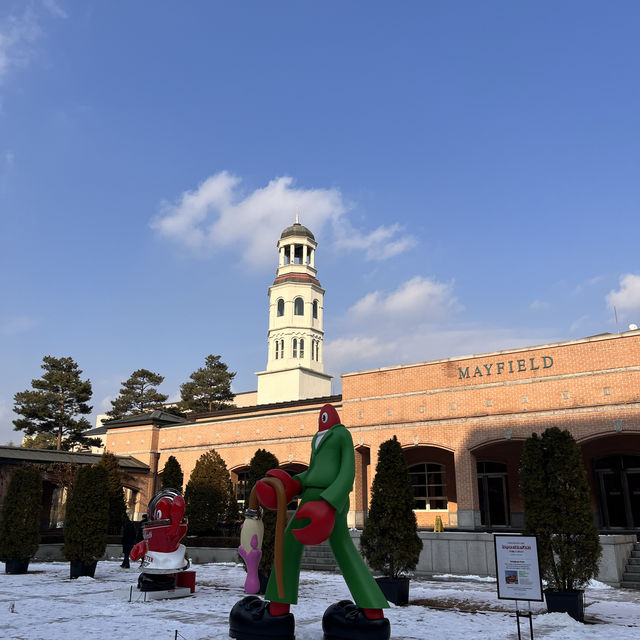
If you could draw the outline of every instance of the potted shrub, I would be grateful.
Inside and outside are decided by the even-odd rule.
[[[103,556],[106,548],[109,516],[108,474],[103,465],[81,467],[74,483],[72,492],[67,503],[64,527],[64,544],[61,552],[70,562],[70,577],[89,576],[93,577],[98,560]]]
[[[371,569],[382,573],[383,577],[376,579],[387,599],[395,604],[408,604],[409,582],[408,573],[415,570],[422,547],[422,542],[417,533],[417,523],[414,511],[414,497],[405,458],[400,444],[395,436],[390,440],[382,443],[379,450],[378,461],[372,487],[372,495],[369,513],[360,541],[360,548]]]
[[[40,539],[40,518],[42,506],[42,473],[37,467],[19,467],[14,472],[10,479],[3,505],[2,516],[0,523],[0,561],[5,562],[5,571],[10,574],[27,573],[30,558],[34,556],[38,548]]]
[[[590,493],[583,459],[579,445],[568,431],[554,427],[545,430],[540,437],[535,433],[525,441],[520,467],[520,491],[523,502],[525,517],[525,535],[537,535],[541,576],[546,583],[545,596],[548,610],[566,612],[576,619],[582,621],[584,617],[583,590],[589,580],[597,574],[598,562],[601,552],[598,530],[594,524]]]

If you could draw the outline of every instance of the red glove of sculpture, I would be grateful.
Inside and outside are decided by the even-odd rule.
[[[308,518],[312,521],[306,527],[299,529],[294,529],[292,532],[298,541],[305,545],[316,545],[321,543],[328,539],[332,532],[335,522],[335,508],[325,500],[309,501],[301,506],[296,513],[296,520]]]
[[[300,482],[292,478],[286,471],[279,469],[274,469],[267,472],[265,476],[276,478],[282,481],[285,489],[287,502],[289,502],[302,491],[302,486]],[[266,508],[272,510],[277,509],[277,499],[275,489],[260,480],[256,484],[256,491],[259,502]]]

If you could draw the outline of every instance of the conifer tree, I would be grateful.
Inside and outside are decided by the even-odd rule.
[[[144,412],[161,408],[163,403],[167,400],[168,396],[158,392],[156,387],[164,381],[164,377],[158,374],[145,369],[140,369],[133,372],[129,378],[123,382],[118,396],[111,401],[112,409],[106,414],[113,419],[117,419],[129,415],[139,414]]]
[[[229,372],[226,364],[220,360],[221,356],[217,355],[208,355],[205,360],[205,366],[198,369],[190,375],[190,381],[181,385],[180,389],[182,402],[181,406],[186,410],[196,412],[211,412],[215,410],[231,406],[230,403],[235,396],[231,390],[231,383],[236,374],[235,372]]]
[[[225,462],[213,448],[201,456],[197,462],[187,484],[184,495],[186,506],[185,514],[188,519],[190,532],[196,535],[214,535],[220,532],[223,527],[231,525],[238,520],[238,511],[231,480]]]
[[[417,521],[413,510],[414,497],[405,458],[400,444],[395,435],[393,439],[383,442],[380,446],[377,466],[372,486],[372,495],[369,513],[360,541],[360,547],[369,565],[375,570],[381,572],[387,577],[396,578],[416,568],[422,546],[422,542],[417,533]]]
[[[18,467],[11,476],[4,499],[0,524],[0,561],[25,560],[34,556],[39,546],[40,534],[40,519],[42,504],[42,471],[35,467]]]
[[[41,366],[45,372],[41,378],[32,380],[31,384],[34,389],[16,393],[14,397],[14,412],[23,417],[13,421],[15,431],[24,431],[27,437],[42,433],[54,435],[57,450],[68,449],[74,444],[99,444],[99,439],[88,439],[81,434],[91,426],[84,416],[91,413],[92,407],[87,404],[93,394],[90,380],[81,380],[82,371],[71,357],[56,358],[51,356],[45,356]]]
[[[162,489],[172,488],[182,493],[183,487],[183,473],[180,464],[174,456],[169,456],[162,471],[161,480],[161,485]]]
[[[108,532],[111,534],[116,534],[120,533],[122,527],[124,515],[126,514],[126,507],[122,479],[122,475],[120,470],[117,456],[105,450],[100,460],[99,465],[105,468],[107,472],[107,480],[109,508]]]
[[[107,530],[109,518],[109,501],[107,472],[104,466],[94,465],[80,468],[67,504],[64,526],[64,544],[62,550],[63,555],[70,561],[80,561],[87,565],[97,561],[102,557],[105,551],[107,542]]]
[[[272,568],[274,557],[275,527],[278,512],[264,508],[262,516],[264,527],[264,533],[262,545],[262,554],[259,567],[259,571],[268,576]],[[257,481],[265,477],[268,470],[279,468],[279,462],[276,456],[270,452],[264,449],[257,449],[250,462],[247,489],[247,495],[244,509],[248,508],[248,502],[250,493]]]
[[[525,441],[520,467],[520,492],[524,506],[526,535],[536,535],[542,576],[554,591],[571,591],[584,588],[588,581],[597,574],[598,562],[601,552],[598,531],[593,521],[590,492],[582,454],[579,446],[568,431],[553,427],[545,430],[540,437],[535,433]]]

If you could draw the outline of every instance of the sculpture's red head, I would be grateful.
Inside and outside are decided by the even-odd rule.
[[[340,418],[335,408],[330,404],[325,404],[320,411],[318,426],[318,430],[322,431],[326,430],[335,425],[341,423]]]

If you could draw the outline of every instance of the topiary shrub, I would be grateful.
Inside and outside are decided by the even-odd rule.
[[[98,561],[104,554],[107,542],[107,530],[109,519],[109,506],[108,475],[106,470],[102,465],[81,467],[75,480],[72,491],[67,503],[64,527],[64,544],[61,552],[68,560],[81,562],[85,565],[89,565]]]
[[[117,456],[115,454],[105,451],[102,456],[98,464],[107,470],[107,483],[109,498],[109,504],[108,508],[109,512],[108,533],[113,535],[121,533],[123,519],[126,513],[126,506],[122,481],[122,476],[119,465]]]
[[[590,491],[582,455],[579,445],[568,431],[555,427],[545,430],[540,437],[535,433],[525,441],[520,467],[520,492],[523,502],[525,518],[525,535],[537,535],[541,575],[551,590],[564,592],[582,589],[597,572],[601,549],[598,532],[593,520]]]
[[[258,570],[263,576],[268,577],[271,571],[274,559],[275,529],[277,516],[277,512],[267,509],[263,509],[262,518],[264,526],[264,534],[262,544],[262,554]],[[250,492],[258,481],[266,476],[267,471],[279,468],[279,462],[276,456],[270,452],[264,449],[257,449],[249,464],[248,488],[247,498],[245,502],[245,509],[248,508],[248,498]]]
[[[26,466],[17,468],[13,473],[9,482],[3,505],[2,516],[0,520],[0,561],[7,563],[18,560],[28,565],[28,560],[34,556],[38,549],[40,538],[40,518],[42,506],[42,471],[35,467]]]
[[[398,578],[416,569],[422,547],[422,542],[417,533],[417,521],[413,510],[414,497],[406,462],[400,443],[394,435],[393,439],[383,442],[380,447],[377,466],[372,486],[372,494],[369,514],[360,541],[361,551],[371,568],[390,578]]]
[[[161,480],[161,489],[167,489],[172,488],[178,490],[182,495],[183,481],[183,473],[180,464],[174,456],[169,456],[162,471]]]
[[[197,461],[186,487],[184,497],[186,505],[185,515],[188,519],[190,535],[219,535],[234,527],[238,520],[238,510],[231,480],[225,462],[216,451],[212,449],[201,456]]]

